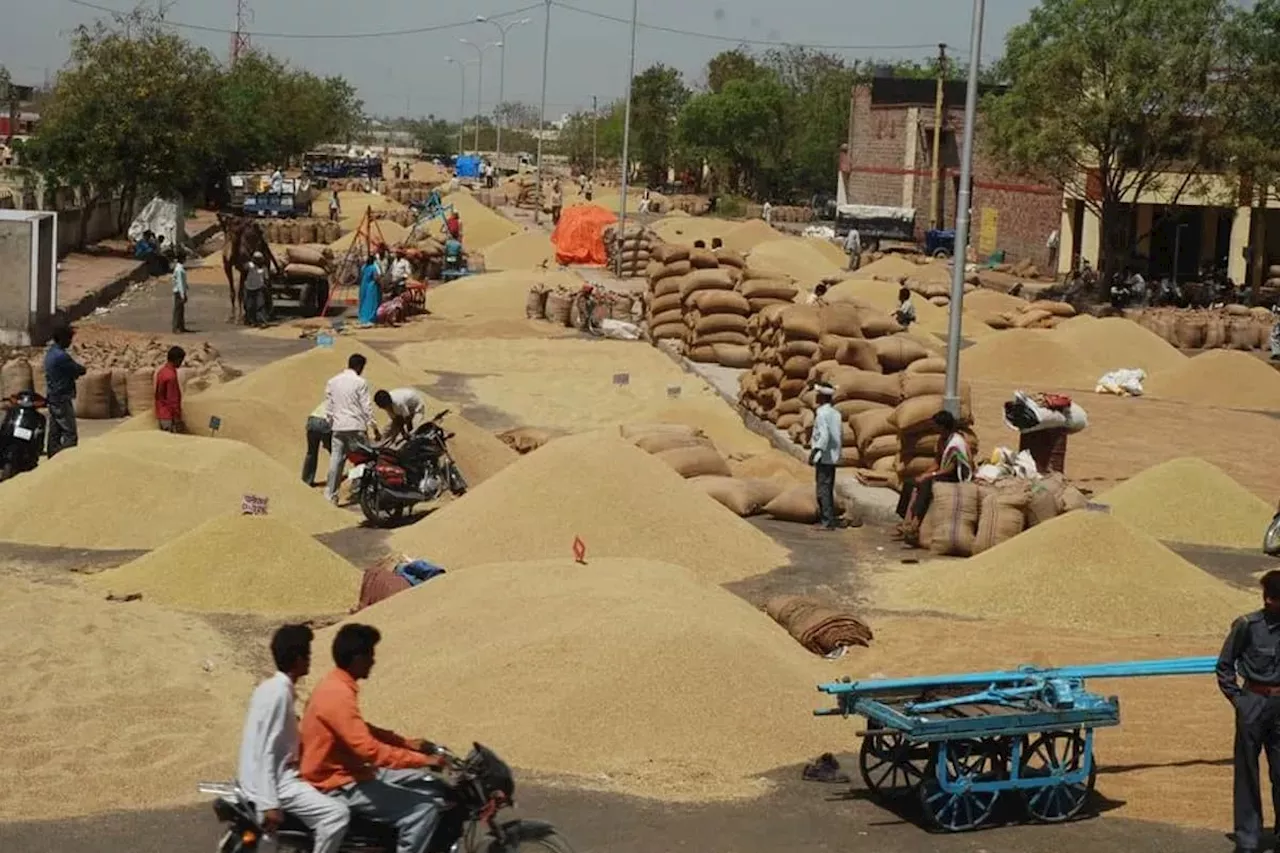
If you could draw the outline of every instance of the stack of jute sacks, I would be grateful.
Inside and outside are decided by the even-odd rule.
[[[320,243],[326,244],[337,240],[341,235],[341,227],[339,223],[326,220],[302,218],[298,219],[271,219],[263,223],[263,233],[269,243],[280,245],[302,245]]]
[[[286,279],[296,281],[320,280],[327,281],[334,265],[333,250],[324,245],[313,244],[287,246],[285,252],[286,265],[283,272]]]
[[[1019,310],[996,314],[986,319],[986,323],[993,328],[1000,329],[1013,328],[1052,329],[1065,320],[1075,316],[1076,310],[1068,303],[1051,300],[1039,300],[1022,306]]]
[[[629,278],[644,276],[647,272],[656,238],[654,234],[646,228],[636,225],[628,225],[620,240],[617,224],[604,228],[603,239],[607,254],[609,269],[617,272],[620,277]]]
[[[1196,309],[1156,308],[1127,311],[1125,315],[1174,346],[1186,349],[1213,349],[1224,348],[1244,351],[1269,348],[1270,334],[1277,320],[1269,308],[1230,304],[1218,309]]]
[[[1079,489],[1068,483],[1059,472],[1034,480],[1006,478],[992,483],[934,483],[930,508],[921,523],[918,535],[918,544],[938,555],[966,557],[981,553],[1018,535],[1024,530],[1068,512],[1084,509],[1088,500]]]

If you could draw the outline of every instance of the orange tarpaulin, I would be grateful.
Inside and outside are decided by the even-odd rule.
[[[618,220],[614,213],[596,205],[588,204],[565,208],[551,238],[556,250],[556,261],[563,265],[603,265],[608,262],[602,234],[606,227]]]

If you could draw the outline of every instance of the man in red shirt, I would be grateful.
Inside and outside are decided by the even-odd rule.
[[[345,803],[352,811],[395,826],[398,831],[397,853],[424,853],[439,821],[442,805],[430,791],[409,786],[427,768],[441,766],[441,758],[426,754],[430,747],[427,741],[407,738],[364,722],[358,703],[358,680],[367,678],[374,664],[374,650],[381,634],[371,626],[351,623],[340,628],[333,641],[332,652],[336,667],[315,686],[300,724],[301,751],[300,774],[317,789]]]
[[[155,414],[161,430],[173,433],[185,432],[185,427],[182,418],[182,395],[177,371],[185,359],[185,352],[180,346],[173,346],[168,350],[166,362],[157,372],[155,378]]]

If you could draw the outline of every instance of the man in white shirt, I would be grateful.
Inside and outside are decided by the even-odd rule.
[[[176,254],[172,277],[173,310],[171,327],[173,334],[179,334],[186,333],[185,322],[185,309],[188,299],[188,289],[187,272],[184,265],[185,255],[185,250],[179,248]]]
[[[860,264],[860,258],[862,250],[860,235],[856,228],[851,228],[848,233],[844,242],[844,250],[849,257],[848,269],[852,271],[857,269]]]
[[[418,418],[425,415],[425,402],[421,394],[413,388],[400,388],[389,391],[379,390],[373,397],[374,404],[388,415],[391,421],[386,433],[388,442],[393,442],[402,437],[407,440],[412,433]]]
[[[766,200],[762,207],[762,219],[768,224],[772,225],[772,212],[773,208],[772,203]]]
[[[405,255],[404,247],[396,247],[395,252],[395,258],[390,267],[391,289],[392,295],[397,295],[404,290],[408,280],[412,273],[412,265]]]
[[[822,528],[828,530],[838,529],[834,493],[836,469],[842,455],[842,418],[833,405],[834,388],[825,384],[815,386],[817,406],[811,437],[809,462],[815,467],[816,498],[819,510],[819,523]]]
[[[242,298],[246,324],[257,326],[265,326],[267,322],[266,311],[266,304],[265,281],[263,271],[265,264],[265,258],[261,252],[255,252],[250,263],[245,269],[242,284],[243,289]]]
[[[363,355],[356,353],[349,356],[347,369],[328,380],[325,391],[325,415],[332,429],[330,464],[325,494],[326,499],[336,504],[338,488],[341,482],[347,453],[353,441],[366,435],[367,430],[372,429],[376,438],[381,437],[374,420],[369,384],[361,375],[368,361]]]
[[[280,193],[283,189],[283,175],[279,167],[276,167],[270,177],[270,189],[272,193]]]
[[[346,803],[325,795],[301,778],[298,771],[299,747],[298,723],[295,708],[295,684],[309,673],[313,632],[307,625],[285,625],[275,632],[270,646],[278,672],[255,688],[249,704],[239,757],[238,784],[255,807],[264,830],[270,836],[280,827],[286,811],[307,825],[314,835],[313,853],[336,853],[348,826],[350,811]]]

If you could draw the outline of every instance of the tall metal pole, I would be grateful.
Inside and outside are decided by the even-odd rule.
[[[501,36],[500,47],[500,76],[498,101],[494,113],[496,129],[496,147],[495,160],[500,160],[502,152],[502,132],[505,121],[498,111],[504,103],[505,93],[505,50],[508,31],[517,26],[521,26],[531,23],[531,19],[525,18],[505,25],[482,15],[475,18],[477,22],[493,24],[499,31]]]
[[[597,133],[598,111],[598,105],[597,96],[593,95],[592,143],[592,178],[597,174]]]
[[[540,121],[538,129],[537,142],[536,164],[538,185],[538,206],[534,213],[535,224],[539,221],[543,192],[543,135],[546,122],[546,101],[548,66],[549,42],[552,0],[545,0],[544,48],[543,46]]]
[[[638,11],[638,0],[633,0],[629,68],[627,80],[624,120],[624,132],[622,156],[622,170],[618,241],[620,249],[616,253],[616,274],[621,277],[622,252],[620,250],[625,238],[627,211],[627,198],[629,182],[629,134],[631,119],[632,93],[634,76]]]
[[[946,76],[946,44],[939,44],[939,50],[934,118],[934,126],[931,155],[932,159],[930,217],[931,229],[942,229],[943,213],[943,205],[940,205],[941,195],[941,142],[944,117],[944,88]]]
[[[452,57],[446,57],[446,62],[456,64],[459,68],[461,77],[460,96],[459,126],[458,137],[458,157],[463,156],[463,138],[465,123],[465,62]]]
[[[480,120],[482,113],[483,67],[483,57],[484,51],[491,47],[500,47],[502,42],[491,42],[482,46],[474,43],[465,38],[460,38],[459,42],[473,48],[477,52],[478,74],[478,84],[474,150],[478,154],[480,150]]]
[[[970,227],[970,214],[974,132],[977,106],[978,82],[985,0],[973,0],[970,57],[967,86],[960,182],[957,204],[956,228],[947,348],[944,400],[944,408],[958,418],[960,414],[959,383],[959,353],[962,330],[962,318],[965,270]]]

